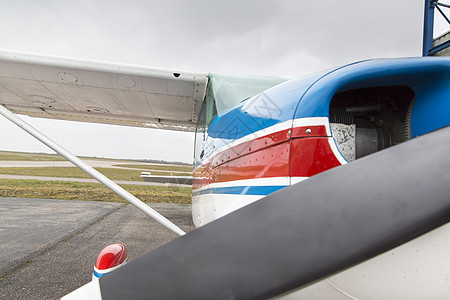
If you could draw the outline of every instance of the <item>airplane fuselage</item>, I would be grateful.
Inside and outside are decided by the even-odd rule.
[[[192,211],[194,224],[199,227],[278,190],[328,170],[443,127],[450,125],[450,59],[423,59],[375,60],[358,63],[278,84],[218,113],[213,98],[205,98],[197,127],[194,160],[193,200]],[[359,265],[300,290],[291,299],[335,298],[342,299],[385,299],[391,297],[409,299],[431,296],[437,299],[445,295],[446,281],[450,268],[444,253],[450,248],[449,226],[447,225],[430,233]],[[439,274],[429,279],[432,273]]]
[[[241,100],[237,105],[220,110],[213,97],[206,96],[197,126],[194,159],[193,202],[193,220],[197,227],[205,224],[284,187],[291,185],[332,168],[450,124],[448,96],[450,92],[448,81],[449,71],[447,59],[401,59],[397,60],[375,60],[362,62],[281,83],[261,92],[256,96]]]

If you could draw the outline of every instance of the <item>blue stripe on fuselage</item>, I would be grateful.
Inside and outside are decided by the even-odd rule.
[[[208,194],[222,194],[245,195],[262,195],[264,196],[274,192],[287,186],[235,186],[231,187],[219,187],[215,188],[215,187],[208,188],[198,191],[192,191],[193,196]]]

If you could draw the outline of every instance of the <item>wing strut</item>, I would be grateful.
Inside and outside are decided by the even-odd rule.
[[[164,226],[178,235],[182,236],[186,233],[173,223],[157,212],[131,194],[108,178],[56,143],[39,131],[10,111],[2,105],[0,105],[0,114],[9,120],[53,150],[71,162],[76,166],[88,174],[118,195],[145,213]]]

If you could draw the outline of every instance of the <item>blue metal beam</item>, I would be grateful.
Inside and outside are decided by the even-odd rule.
[[[442,6],[445,7],[450,8],[450,5],[442,3],[437,3],[438,6]]]
[[[436,5],[436,8],[446,20],[450,25],[450,21],[449,19],[445,14],[440,8],[439,5],[440,5],[439,2],[437,7]]]
[[[443,16],[446,21],[450,24],[450,20],[442,10],[439,6],[447,8],[450,8],[450,5],[438,2],[438,0],[425,0],[424,14],[423,45],[423,49],[422,56],[432,56],[441,51],[445,49],[450,47],[450,40],[434,47],[433,46],[434,21],[434,9],[436,8],[441,15]]]
[[[427,56],[431,54],[429,54],[429,50],[433,48],[433,37],[434,15],[434,8],[436,5],[437,0],[425,0],[424,17],[423,41],[423,56]]]

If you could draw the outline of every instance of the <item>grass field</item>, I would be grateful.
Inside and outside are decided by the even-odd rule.
[[[35,153],[20,152],[2,151],[0,149],[0,161],[65,161],[66,159],[57,154]],[[112,160],[118,163],[128,162],[128,160],[114,159],[105,158],[87,157],[79,156],[79,158],[85,159],[108,160]]]
[[[11,197],[78,200],[93,201],[105,201],[124,202],[124,200],[99,183],[84,183],[57,181],[23,180],[9,179],[0,179],[0,197]],[[183,203],[187,204],[191,203],[191,187],[174,187],[158,186],[122,185],[125,189],[138,198],[145,202],[168,203]],[[177,171],[185,173],[174,173],[175,176],[187,176],[192,175],[192,166],[141,165],[137,164],[129,165],[122,166],[136,169],[96,168],[100,172],[112,180],[138,181],[143,182],[140,177],[141,171],[137,169],[146,169],[159,170],[161,171],[151,171],[152,175],[170,175],[170,171]],[[57,177],[82,178],[92,178],[76,167],[13,167],[3,168],[0,168],[0,174]],[[0,161],[62,161],[66,160],[58,155],[0,151]],[[119,164],[126,162],[126,160],[115,160]]]
[[[91,178],[90,176],[81,170],[75,167],[32,167],[28,168],[22,167],[12,167],[6,168],[1,167],[0,170],[0,174],[17,175],[39,176],[54,177],[84,178]],[[143,181],[140,177],[141,171],[139,170],[134,170],[110,168],[96,168],[99,172],[113,180]],[[170,172],[162,171],[152,171],[151,174],[154,175],[170,175]],[[174,176],[187,176],[192,175],[191,173],[174,173]]]
[[[66,160],[62,157],[56,154],[52,154],[32,153],[12,152],[4,151],[0,151],[0,160],[5,161],[62,161]]]
[[[81,200],[88,201],[102,201],[125,202],[124,200],[102,185],[95,183],[83,183],[55,181],[21,180],[0,179],[0,197],[36,198],[49,199]],[[191,187],[185,187],[146,186],[129,185],[123,185],[121,186],[142,201],[156,203],[178,203],[191,204]]]

